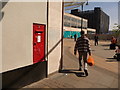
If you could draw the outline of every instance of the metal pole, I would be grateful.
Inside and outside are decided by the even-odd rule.
[[[83,18],[81,16],[81,30],[82,32],[83,24]],[[81,7],[82,13],[83,15],[83,3]]]
[[[71,23],[72,19],[71,21],[72,18],[70,16],[70,39],[71,37]]]
[[[65,31],[63,31],[64,19],[63,21],[64,17],[64,0],[62,0],[62,25],[61,29],[62,27],[61,38],[61,58],[60,62],[59,73],[63,68],[63,32]]]

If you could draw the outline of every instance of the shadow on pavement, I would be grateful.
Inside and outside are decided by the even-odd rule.
[[[118,61],[114,58],[107,58],[106,62],[116,62]]]
[[[114,49],[103,49],[106,50],[116,50]]]
[[[67,47],[70,48],[72,47]]]
[[[100,45],[103,46],[110,46],[110,44],[106,44],[104,45]]]
[[[83,72],[75,72],[75,75],[78,77],[86,77]]]
[[[79,70],[73,69],[63,69],[65,70],[60,70],[60,73],[72,73],[79,72]]]
[[[73,73],[78,77],[87,77],[85,76],[84,76],[84,72],[78,70],[72,69],[68,69],[70,70],[66,69],[64,70],[60,70],[59,73]]]

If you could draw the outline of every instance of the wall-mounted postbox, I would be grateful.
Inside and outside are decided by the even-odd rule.
[[[45,61],[45,25],[41,24],[33,24],[33,63],[41,62]]]

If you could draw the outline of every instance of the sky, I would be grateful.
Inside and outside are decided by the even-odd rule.
[[[112,30],[114,25],[114,23],[118,23],[118,1],[120,0],[114,0],[114,3],[113,0],[105,0],[106,2],[101,1],[103,0],[89,0],[89,5],[84,5],[84,10],[94,10],[94,7],[101,7],[101,8],[106,14],[110,16],[110,23],[109,30]],[[81,9],[81,7],[78,7],[78,9]],[[70,13],[70,11],[66,11],[69,13]],[[98,2],[93,2],[96,1]],[[100,2],[99,3],[99,1],[100,1]]]

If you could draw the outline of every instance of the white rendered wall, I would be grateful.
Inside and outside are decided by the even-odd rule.
[[[49,54],[48,59],[48,74],[52,73],[58,70],[59,68],[61,56],[61,41],[55,48],[54,50],[53,47],[61,40],[62,24],[62,2],[50,2],[49,5],[49,19],[48,28],[49,26],[48,33],[48,51],[52,50],[53,51]]]
[[[4,16],[2,20],[2,72],[9,71],[7,70],[11,70],[22,67],[32,64],[33,64],[33,48],[32,44],[33,40],[33,23],[46,24],[47,22],[47,3],[45,2],[8,2],[4,8],[1,10],[4,12]],[[1,31],[0,33],[1,35]],[[0,40],[1,42],[1,38]]]

